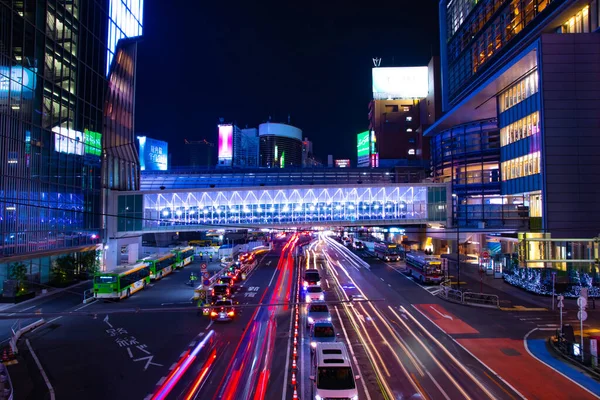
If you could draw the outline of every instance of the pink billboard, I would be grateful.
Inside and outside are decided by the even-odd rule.
[[[218,159],[231,159],[233,156],[233,125],[218,125],[219,131],[218,154]]]

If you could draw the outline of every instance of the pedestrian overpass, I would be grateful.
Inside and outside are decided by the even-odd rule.
[[[426,183],[385,183],[328,184],[324,185],[210,188],[193,189],[187,188],[125,192],[111,191],[108,205],[107,228],[109,239],[115,239],[139,236],[144,233],[175,232],[220,228],[298,228],[350,226],[420,225],[434,223],[447,225],[451,216],[448,210],[452,200],[449,188],[446,184]]]

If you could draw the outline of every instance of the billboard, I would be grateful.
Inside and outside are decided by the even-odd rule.
[[[55,151],[68,154],[84,155],[84,135],[82,132],[74,130],[69,128],[59,127],[55,127],[51,129],[54,133],[55,145]]]
[[[91,131],[85,128],[84,133],[84,150],[85,154],[88,154],[97,156],[101,156],[102,152],[102,136],[100,133]]]
[[[372,69],[372,84],[373,98],[377,100],[388,99],[416,99],[425,98],[428,93],[428,68],[424,66],[422,67],[381,67]]]
[[[350,159],[336,159],[334,163],[335,163],[335,167],[340,168],[347,168],[351,167],[351,163]]]
[[[0,93],[8,93],[10,89],[11,96],[15,96],[18,97],[21,93],[24,98],[32,98],[36,85],[36,78],[35,69],[33,70],[17,66],[0,66]]]
[[[370,132],[368,131],[357,134],[357,167],[369,167],[370,143]]]
[[[218,136],[218,156],[219,160],[231,160],[233,157],[233,126],[229,124],[227,125],[219,125],[218,127],[219,131]]]
[[[168,143],[163,141],[152,139],[145,136],[138,136],[139,146],[140,169],[150,171],[164,171],[168,169]]]

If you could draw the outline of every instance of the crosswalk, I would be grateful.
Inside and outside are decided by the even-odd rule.
[[[541,330],[557,330],[560,326],[560,317],[558,312],[552,312],[548,311],[543,313],[529,313],[530,309],[522,307],[511,315],[517,324],[524,324],[533,328],[537,328]],[[563,325],[569,324],[573,327],[577,334],[579,334],[580,321],[576,317],[575,311],[570,313],[564,313],[562,321]],[[584,322],[583,326],[585,335],[594,335],[596,331],[600,331],[599,329],[596,329]]]

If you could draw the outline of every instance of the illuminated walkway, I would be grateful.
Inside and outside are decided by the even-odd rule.
[[[118,216],[113,237],[122,237],[149,232],[197,230],[208,227],[302,227],[343,225],[350,226],[396,224],[423,224],[431,222],[446,223],[448,205],[452,200],[445,184],[390,184],[316,186],[228,189],[177,189],[120,193],[113,191],[109,213]]]

